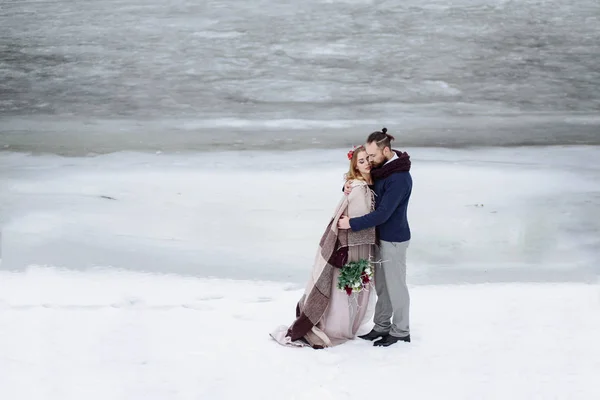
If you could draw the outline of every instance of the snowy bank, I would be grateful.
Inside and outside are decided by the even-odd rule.
[[[269,338],[268,332],[277,325],[291,322],[300,290],[293,284],[194,278],[109,271],[71,272],[53,269],[31,268],[25,273],[0,272],[0,384],[3,399],[54,400],[110,400],[231,399],[343,399],[366,398],[449,399],[600,399],[600,345],[600,291],[598,285],[574,284],[490,284],[412,287],[412,343],[381,349],[359,339],[328,350],[294,349],[282,347]]]

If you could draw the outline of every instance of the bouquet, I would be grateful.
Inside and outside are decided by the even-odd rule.
[[[353,293],[359,292],[367,287],[373,278],[373,269],[370,261],[365,259],[360,260],[347,263],[341,270],[337,286],[341,290],[345,290],[349,297]]]

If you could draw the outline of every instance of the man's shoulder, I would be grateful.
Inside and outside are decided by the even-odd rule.
[[[387,177],[383,180],[385,180],[391,183],[391,182],[395,182],[404,183],[408,181],[412,181],[412,179],[411,175],[409,171],[398,171],[391,174]]]

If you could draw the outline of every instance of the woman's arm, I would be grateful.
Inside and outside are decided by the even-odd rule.
[[[372,199],[372,195],[370,190],[367,185],[359,185],[354,187],[353,187],[351,192],[348,196],[348,215],[350,218],[354,218],[363,216],[371,212]]]

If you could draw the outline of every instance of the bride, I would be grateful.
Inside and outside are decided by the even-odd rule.
[[[372,319],[375,294],[374,286],[370,279],[364,278],[362,287],[349,287],[344,280],[339,281],[343,266],[351,262],[370,261],[374,255],[374,247],[376,242],[375,227],[357,232],[338,230],[337,223],[341,216],[357,217],[370,213],[374,208],[373,194],[369,187],[372,183],[371,168],[365,148],[361,146],[347,153],[351,164],[345,180],[350,181],[353,188],[350,194],[341,199],[321,239],[311,275],[305,290],[296,307],[296,318],[290,327],[281,326],[270,334],[279,344],[293,346],[310,346],[314,348],[324,348],[340,344],[371,328],[367,325]],[[374,270],[372,266],[366,272]]]

